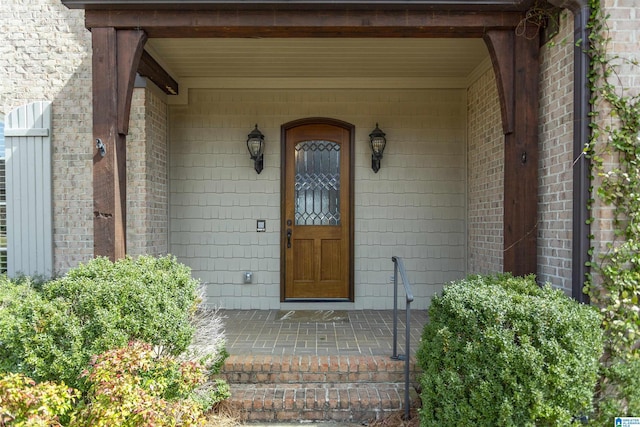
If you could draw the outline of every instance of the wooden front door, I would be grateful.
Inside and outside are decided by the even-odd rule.
[[[353,300],[353,202],[352,191],[353,127],[343,122],[326,119],[314,119],[293,122],[283,126],[283,144],[282,235],[281,239],[283,264],[281,300]]]

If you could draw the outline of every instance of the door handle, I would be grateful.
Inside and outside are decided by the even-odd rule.
[[[288,228],[286,232],[287,234],[287,248],[291,248],[291,241],[292,229],[290,228]]]

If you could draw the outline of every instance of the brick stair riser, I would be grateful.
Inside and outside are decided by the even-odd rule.
[[[355,358],[341,357],[291,357],[285,356],[281,359],[272,357],[244,357],[236,356],[228,358],[222,371],[222,376],[230,383],[247,383],[251,384],[262,383],[276,384],[318,382],[324,383],[357,382],[404,382],[404,362],[382,357]],[[412,360],[410,366],[410,381],[415,382],[417,377],[415,361]]]
[[[387,414],[404,409],[404,376],[405,362],[391,359],[387,356],[271,356],[266,355],[246,356],[233,355],[228,358],[222,371],[222,377],[228,381],[231,387],[231,402],[244,412],[248,422],[304,422],[315,421],[360,422],[381,418]],[[413,402],[418,400],[415,390],[417,376],[415,360],[410,360],[410,378]]]
[[[376,383],[375,385],[351,384],[344,383],[337,387],[330,387],[320,384],[308,384],[296,386],[278,386],[274,387],[249,385],[232,385],[232,393],[233,399],[246,413],[248,421],[274,421],[289,422],[310,420],[319,421],[342,421],[359,422],[383,417],[386,413],[392,413],[402,409],[404,400],[403,391],[397,384]]]
[[[222,377],[230,384],[284,384],[307,383],[326,383],[330,384],[343,383],[364,383],[387,382],[405,382],[404,373],[394,372],[374,372],[352,373],[319,373],[297,372],[262,372],[258,373],[254,372],[247,373],[243,372],[225,372]],[[414,383],[416,379],[415,373],[410,373],[410,382]]]

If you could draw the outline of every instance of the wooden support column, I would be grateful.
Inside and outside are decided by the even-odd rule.
[[[504,235],[503,270],[517,276],[537,273],[538,187],[538,123],[539,95],[538,91],[539,77],[539,40],[537,34],[516,35],[513,30],[507,31],[487,31],[484,38],[490,52],[496,77],[500,99],[505,140],[504,169]]]
[[[105,256],[114,261],[125,256],[126,252],[126,141],[133,88],[137,68],[146,38],[145,32],[138,30],[122,30],[108,28],[92,28],[93,57],[92,61],[93,87],[93,143],[94,147],[93,166],[94,234],[94,256]]]

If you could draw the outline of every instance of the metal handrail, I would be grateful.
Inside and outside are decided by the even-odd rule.
[[[402,258],[393,256],[392,260],[394,264],[394,301],[393,324],[393,354],[391,358],[397,360],[405,360],[405,420],[409,420],[409,411],[410,407],[409,392],[410,352],[410,305],[414,298],[410,283],[407,277]],[[399,272],[403,283],[406,296],[405,345],[405,355],[398,355],[397,348],[398,309],[398,272]]]

